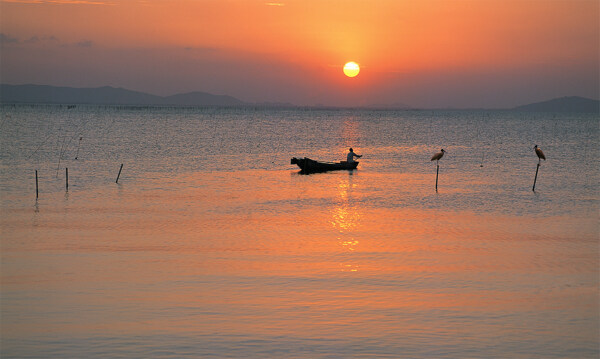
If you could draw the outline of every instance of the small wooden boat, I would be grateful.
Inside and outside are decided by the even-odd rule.
[[[297,164],[300,168],[302,173],[308,173],[323,172],[335,170],[353,170],[358,166],[359,162],[349,162],[345,161],[337,162],[321,162],[313,160],[309,158],[295,158],[295,157],[291,159],[291,164]]]

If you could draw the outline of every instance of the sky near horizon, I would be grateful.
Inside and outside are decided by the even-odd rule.
[[[288,102],[300,105],[318,105],[351,106],[377,104],[405,104],[416,107],[474,107],[503,108],[564,96],[600,97],[600,1],[591,0],[262,0],[0,0],[0,82],[12,84],[39,84],[79,87],[114,86],[161,95],[198,91],[230,95],[249,102]],[[360,65],[360,74],[353,78],[346,77],[342,70],[344,63],[354,61]]]

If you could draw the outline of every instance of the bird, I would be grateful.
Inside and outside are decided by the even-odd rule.
[[[432,156],[431,161],[439,161],[443,156],[446,151],[443,149],[441,149],[441,151],[433,155],[433,158]]]
[[[543,152],[538,146],[539,145],[535,145],[534,148],[535,152],[538,157],[539,160],[538,163],[543,159],[544,160],[546,160],[546,158]]]

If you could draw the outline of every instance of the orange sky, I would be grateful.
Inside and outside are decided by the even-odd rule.
[[[163,95],[196,90],[233,95],[245,101],[276,101],[306,104],[362,105],[373,103],[407,103],[414,106],[512,106],[553,97],[575,95],[598,98],[599,4],[596,0],[434,0],[412,1],[388,0],[369,1],[339,0],[256,1],[252,0],[97,0],[83,1],[1,0],[2,81],[8,83],[38,83],[81,87],[111,85]],[[344,78],[341,68],[346,61],[355,61],[361,65],[361,74],[353,79]]]

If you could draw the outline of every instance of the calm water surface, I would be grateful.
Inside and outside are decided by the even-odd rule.
[[[1,358],[198,358],[597,358],[599,354],[599,206],[599,116],[497,112],[415,112],[328,110],[197,109],[24,106],[2,107],[0,127]],[[325,160],[343,160],[349,146],[364,155],[357,171],[302,175],[288,161],[296,155]],[[540,166],[535,193],[531,190],[537,163],[532,145],[539,144],[549,159]],[[436,167],[429,158],[442,147],[449,151],[440,162],[438,194],[435,190]],[[39,175],[39,200],[35,199],[35,169]],[[69,190],[65,192],[65,167],[69,168]],[[124,168],[117,185],[115,179],[122,163]]]

